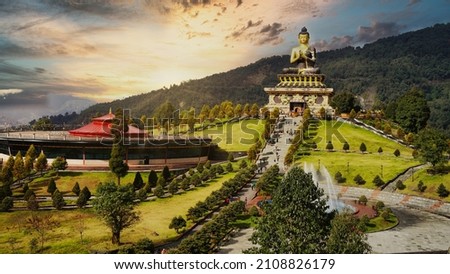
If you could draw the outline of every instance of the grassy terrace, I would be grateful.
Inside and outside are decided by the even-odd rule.
[[[196,134],[204,136],[208,136],[212,138],[214,143],[218,144],[220,148],[229,151],[247,151],[255,142],[255,140],[261,139],[261,135],[264,129],[264,125],[265,121],[257,119],[250,119],[238,122],[232,123],[228,123],[224,125],[218,126],[214,126],[203,131],[196,132]]]
[[[436,174],[432,175],[427,173],[426,168],[414,172],[413,176],[412,176],[407,180],[403,183],[407,186],[404,190],[397,190],[397,192],[404,194],[424,197],[429,198],[436,199],[438,198],[436,192],[437,188],[442,182],[446,188],[450,190],[450,174]],[[423,193],[418,191],[417,185],[421,180],[427,188]],[[450,196],[443,199],[442,200],[446,202],[450,202]]]
[[[157,244],[166,242],[177,236],[174,230],[168,228],[170,222],[173,217],[180,215],[186,218],[187,210],[198,202],[205,199],[211,192],[220,188],[223,182],[233,177],[236,172],[231,172],[208,182],[200,187],[169,197],[141,203],[135,209],[140,212],[141,221],[131,228],[124,230],[121,239],[123,243],[134,242],[145,237],[149,238]],[[60,227],[46,235],[45,253],[88,253],[94,251],[103,251],[117,248],[110,244],[110,230],[95,215],[91,209],[78,210],[46,211],[39,211],[34,214],[43,215],[51,214],[53,219],[60,223]],[[0,213],[0,253],[29,253],[29,243],[31,239],[37,237],[36,233],[31,234],[24,229],[24,225],[32,213],[28,211],[15,211],[17,212]],[[81,186],[87,185],[94,194],[96,184],[101,181],[100,178],[108,178],[108,173],[62,173],[61,178],[57,180],[57,187],[64,191],[68,191],[72,188],[76,178]],[[129,174],[123,182],[131,181],[135,174]],[[83,231],[83,241],[81,241],[80,230]],[[42,192],[46,192],[46,187],[41,187]]]
[[[376,175],[380,175],[384,181],[391,180],[408,168],[419,164],[419,162],[412,157],[412,149],[406,147],[366,130],[353,125],[334,121],[318,121],[317,126],[313,125],[309,127],[309,134],[310,138],[306,139],[306,143],[311,143],[314,141],[317,145],[317,151],[311,151],[309,155],[304,155],[297,159],[296,163],[301,165],[305,162],[312,162],[317,168],[319,163],[325,165],[333,178],[336,172],[340,171],[347,181],[342,185],[357,186],[353,179],[359,173],[366,181],[364,187],[371,188],[376,188],[372,181]],[[325,148],[328,141],[331,141],[334,147],[334,152],[328,152]],[[359,150],[360,145],[363,141],[368,149],[363,155]],[[345,153],[342,148],[346,141],[350,146],[350,151]],[[400,156],[396,157],[393,153],[397,148],[400,152]],[[382,146],[383,151],[381,154],[376,151]]]

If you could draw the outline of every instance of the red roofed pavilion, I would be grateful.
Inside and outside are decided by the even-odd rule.
[[[110,112],[108,114],[98,117],[92,119],[91,123],[77,129],[71,130],[69,132],[72,136],[89,137],[112,137],[111,129],[112,125],[112,122],[115,117],[116,116]],[[146,136],[145,131],[133,126],[129,125],[128,127],[128,131],[123,134],[128,137],[142,137]]]

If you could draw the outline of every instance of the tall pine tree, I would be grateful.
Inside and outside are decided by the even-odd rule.
[[[310,174],[306,174],[300,167],[293,167],[285,176],[274,193],[271,205],[267,207],[266,213],[262,218],[254,233],[251,238],[253,243],[260,246],[254,249],[250,252],[270,254],[282,254],[291,253],[295,254],[310,253],[324,253],[326,249],[326,239],[330,229],[331,214],[327,212],[327,207],[323,191],[315,185]]]

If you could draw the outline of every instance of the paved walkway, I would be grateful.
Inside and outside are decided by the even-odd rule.
[[[450,249],[450,203],[444,203],[439,201],[413,196],[403,195],[389,191],[384,191],[353,187],[345,187],[335,185],[335,189],[343,199],[356,199],[363,195],[371,199],[383,201],[387,206],[391,207],[400,220],[399,225],[391,230],[368,234],[368,241],[372,248],[372,253],[412,253],[444,251]],[[289,133],[297,128],[301,118],[295,119],[288,119],[283,123],[279,123],[279,127],[275,132],[277,140],[276,144],[266,146],[258,159],[257,164],[262,167],[260,172],[275,164],[279,164],[280,171],[284,171],[284,158],[290,145],[289,138],[293,138]],[[249,240],[253,232],[253,228],[239,230],[225,245],[221,247],[218,253],[223,254],[240,254],[244,250],[253,246]],[[249,204],[256,194],[248,185],[240,194],[242,199],[246,197]],[[321,184],[326,193],[328,188]]]

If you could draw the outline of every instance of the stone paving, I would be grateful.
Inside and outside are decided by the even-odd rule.
[[[383,201],[387,206],[391,207],[400,220],[399,225],[392,229],[385,231],[368,234],[368,241],[372,248],[372,253],[410,253],[433,252],[444,252],[450,249],[450,203],[446,203],[421,197],[411,196],[385,191],[353,187],[346,187],[334,185],[340,197],[347,199],[356,199],[363,195],[370,199]],[[290,145],[289,138],[293,137],[288,133],[297,128],[301,118],[294,119],[287,119],[281,126],[276,144],[266,146],[262,152],[260,157],[257,163],[265,166],[261,169],[261,173],[267,168],[274,164],[279,164],[281,172],[285,171],[284,163],[284,158]],[[253,232],[253,228],[239,230],[233,236],[225,245],[221,247],[218,253],[223,254],[238,254],[252,246],[249,240]],[[256,196],[255,191],[249,186],[241,192],[241,197],[246,197],[248,202]],[[321,185],[327,192],[326,187],[322,184]]]

